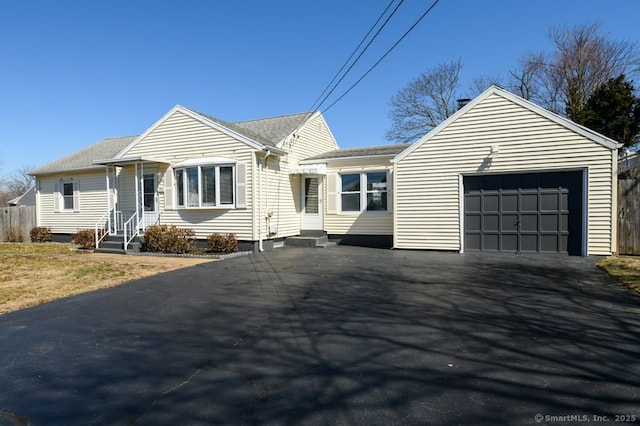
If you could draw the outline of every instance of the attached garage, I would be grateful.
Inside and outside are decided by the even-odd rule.
[[[575,255],[608,255],[616,251],[616,228],[617,154],[620,144],[494,85],[394,158],[393,248],[459,251],[496,251],[516,253],[565,253]]]
[[[583,243],[583,170],[562,172],[514,174],[492,174],[476,176],[464,176],[464,246],[466,251],[503,251],[519,253],[524,252],[556,252],[581,255]]]

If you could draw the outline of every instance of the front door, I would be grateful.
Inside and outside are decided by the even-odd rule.
[[[303,176],[301,192],[302,195],[301,230],[323,230],[323,221],[322,176]]]
[[[157,224],[159,219],[158,210],[158,200],[156,174],[154,173],[144,173],[141,186],[142,192],[142,199],[143,215],[140,226],[143,231],[149,226]]]

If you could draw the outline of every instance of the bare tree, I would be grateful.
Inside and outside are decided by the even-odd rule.
[[[571,27],[555,27],[550,30],[548,36],[554,47],[552,52],[530,53],[524,56],[516,69],[510,71],[512,79],[511,89],[520,95],[537,103],[552,111],[573,118],[579,113],[595,89],[609,80],[622,74],[633,75],[639,70],[639,58],[635,44],[627,41],[612,40],[602,33],[598,23],[590,23]]]
[[[25,193],[36,182],[33,176],[29,175],[29,172],[35,168],[31,165],[27,165],[21,167],[15,171],[13,175],[9,179],[6,184],[8,192],[12,194],[14,198]]]
[[[468,98],[474,98],[480,94],[493,85],[498,86],[503,86],[502,80],[499,76],[487,75],[483,75],[473,79],[468,90]]]
[[[389,114],[392,121],[391,129],[386,134],[386,139],[402,143],[414,141],[439,124],[451,115],[457,110],[456,94],[459,84],[459,78],[463,63],[459,60],[440,65],[421,74],[392,97],[390,101],[391,110]]]

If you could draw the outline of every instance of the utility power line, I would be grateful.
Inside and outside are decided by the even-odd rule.
[[[309,111],[313,111],[322,104],[317,102],[322,98],[352,59],[356,54],[360,48],[387,12],[394,2],[396,0],[391,0],[360,42],[340,68],[333,77],[331,81],[327,85],[312,105],[311,108],[307,109]]]
[[[313,110],[316,108],[319,109],[325,103],[328,98],[337,88],[344,79],[349,73],[385,27],[405,0],[401,0],[376,32],[356,58],[329,91]],[[392,0],[383,12],[364,38],[345,63],[341,69],[336,75],[337,76],[357,51],[362,44],[395,0]]]
[[[431,5],[405,33],[381,56],[379,60],[374,63],[364,74],[341,95],[332,103],[326,108],[321,112],[324,113],[331,108],[343,98],[354,88],[375,68],[391,53],[414,28],[418,25],[439,2],[441,0],[435,0]]]

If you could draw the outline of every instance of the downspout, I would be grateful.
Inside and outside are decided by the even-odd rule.
[[[266,159],[270,154],[270,150],[267,149],[262,159],[259,163],[259,181],[258,210],[258,214],[259,218],[258,229],[259,234],[258,237],[258,248],[259,252],[264,252],[262,233],[262,222],[263,218],[262,207],[262,195],[263,191],[262,184],[262,180],[263,164],[266,164]]]

